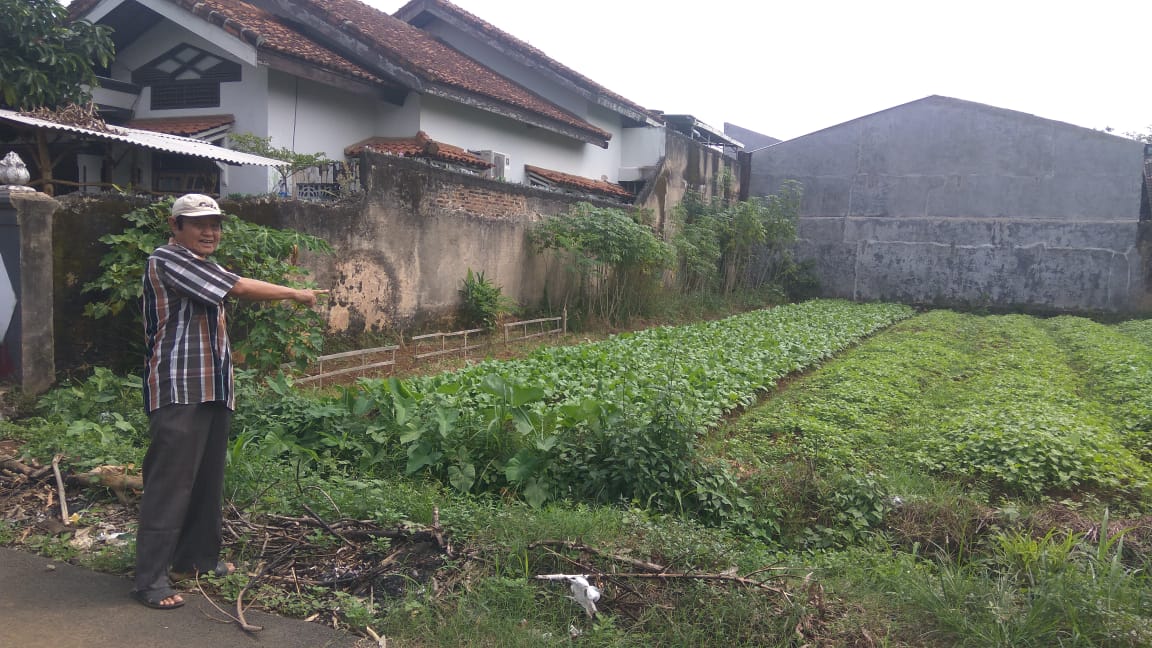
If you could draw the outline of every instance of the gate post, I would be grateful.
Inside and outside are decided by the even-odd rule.
[[[15,304],[0,349],[0,379],[16,382],[25,394],[36,395],[44,392],[55,382],[53,304],[53,261],[52,228],[53,216],[60,206],[57,201],[28,187],[8,183],[20,181],[20,176],[5,167],[6,173],[0,174],[0,254],[11,288],[0,299],[14,295]],[[19,163],[19,158],[11,154],[3,159],[8,167],[13,157]]]

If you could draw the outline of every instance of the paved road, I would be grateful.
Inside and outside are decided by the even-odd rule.
[[[205,615],[221,616],[198,594],[183,593],[187,604],[178,610],[151,610],[130,599],[131,582],[125,578],[96,572],[6,548],[0,548],[0,648],[92,648],[98,646],[117,648],[217,648],[265,646],[279,648],[350,648],[375,644],[325,626],[252,611],[245,613],[248,623],[265,627],[262,631],[248,635],[232,623],[219,623]]]

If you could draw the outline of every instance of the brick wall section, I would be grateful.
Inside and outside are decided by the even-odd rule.
[[[433,208],[447,212],[463,212],[487,218],[506,218],[512,214],[523,214],[527,209],[527,201],[525,197],[487,188],[447,185],[433,199]]]

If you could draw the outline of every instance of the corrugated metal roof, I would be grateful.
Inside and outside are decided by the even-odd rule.
[[[109,133],[55,122],[19,114],[13,111],[0,109],[0,120],[12,122],[40,128],[70,132],[97,139],[117,141],[161,151],[210,159],[236,165],[279,166],[284,165],[283,161],[247,153],[227,149],[202,140],[167,134],[118,126],[108,125]]]

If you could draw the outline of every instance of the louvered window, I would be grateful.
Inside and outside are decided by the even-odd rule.
[[[241,68],[239,64],[190,45],[181,44],[133,72],[133,82],[139,85],[151,87],[151,110],[218,107],[220,103],[220,82],[241,81]]]
[[[216,107],[220,106],[220,84],[216,82],[192,81],[182,81],[169,83],[154,83],[151,88],[151,110],[158,110],[186,108],[195,108]]]

